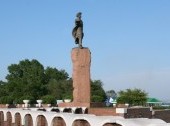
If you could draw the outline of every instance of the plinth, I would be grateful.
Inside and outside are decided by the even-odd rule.
[[[72,80],[73,78],[73,102],[69,103],[62,103],[58,105],[64,107],[82,106],[86,107],[90,107],[90,86],[90,75],[91,57],[91,53],[89,49],[87,48],[81,48],[83,49],[77,48],[73,48],[71,54],[72,61],[73,67]]]
[[[71,58],[72,56],[73,69],[73,73],[72,77],[73,81],[73,102],[84,103],[90,103],[90,74],[91,58],[91,54],[89,49],[87,48],[79,49],[81,48],[74,48],[73,50],[72,48]]]

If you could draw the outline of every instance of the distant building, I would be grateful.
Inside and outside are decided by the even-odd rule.
[[[147,101],[147,105],[150,106],[161,106],[162,105],[162,101],[159,100],[155,98],[148,98]]]

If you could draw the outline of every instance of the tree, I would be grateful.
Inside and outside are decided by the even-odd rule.
[[[58,80],[58,81],[54,79],[51,79],[48,84],[47,87],[47,88],[49,92],[47,93],[53,96],[57,99],[63,99],[67,96],[72,97],[73,88],[72,87],[72,81],[71,79],[67,80]]]
[[[59,70],[55,68],[48,67],[45,69],[46,81],[48,82],[52,79],[54,79],[58,81],[59,80],[66,80],[70,77],[68,77],[68,73],[64,71],[66,70]]]
[[[45,70],[42,64],[36,60],[35,59],[31,60],[26,59],[21,61],[17,64],[11,64],[8,68],[9,74],[6,76],[7,82],[0,81],[0,103],[4,103],[6,102],[11,103],[11,101],[14,103],[22,103],[22,100],[27,99],[31,100],[33,104],[34,102],[35,104],[36,100],[41,98],[48,99],[53,97],[56,99],[62,99],[66,94],[71,96],[72,94],[72,87],[70,79],[69,81],[68,73],[63,70],[59,70],[55,68],[47,67]],[[9,96],[11,97],[6,97]]]
[[[116,99],[117,97],[117,93],[113,90],[108,90],[110,91],[106,91],[107,98],[108,97],[112,97],[110,98]]]
[[[8,95],[8,93],[7,89],[6,82],[0,81],[0,103],[5,104],[9,104],[13,102],[12,97]]]
[[[3,104],[12,104],[13,102],[13,98],[10,96],[2,96],[4,97],[0,97],[0,103]]]
[[[71,82],[69,78],[68,80],[69,76],[68,78],[68,73],[64,71],[66,70],[59,70],[55,68],[47,67],[45,71],[46,78],[47,84],[48,94],[52,95],[53,96],[57,99],[64,99],[65,94],[66,95],[70,95],[68,96],[72,97],[72,80]]]
[[[0,81],[0,103],[14,103],[16,104],[21,103],[25,99],[31,100],[31,103],[36,103],[36,100],[39,99],[43,98],[46,102],[50,101],[54,101],[54,99],[59,99],[72,98],[73,90],[72,84],[72,80],[73,79],[69,78],[68,73],[64,70],[59,70],[55,68],[49,67],[48,66],[45,70],[42,64],[36,60],[35,59],[31,60],[26,59],[21,61],[17,64],[11,64],[8,68],[9,73],[6,77],[7,82]],[[94,80],[96,81],[91,81],[91,101],[94,102],[101,102],[105,101],[106,95],[104,90],[102,86],[103,86],[102,82],[99,80]]]
[[[19,64],[11,64],[8,68],[9,73],[6,77],[7,81],[7,87],[8,95],[12,96],[12,97],[14,101],[15,102],[19,101],[17,100],[24,96],[29,96],[34,98],[34,100],[38,99],[39,98],[47,92],[46,88],[45,87],[45,79],[44,69],[43,65],[38,62],[38,61],[34,59],[30,61],[27,59],[19,62]]]
[[[105,91],[104,91],[102,82],[99,80],[93,80],[95,81],[91,81],[91,102],[104,102],[106,98],[106,96]]]
[[[0,96],[2,97],[3,96],[7,96],[8,93],[6,87],[6,82],[0,81]]]
[[[41,98],[43,101],[43,103],[48,104],[55,104],[56,102],[56,100],[54,96],[50,95],[46,95]]]
[[[122,91],[118,92],[118,96],[117,101],[119,103],[128,103],[130,105],[144,105],[146,103],[147,99],[147,94],[146,92],[141,90],[142,89],[127,89],[124,91],[120,90]]]

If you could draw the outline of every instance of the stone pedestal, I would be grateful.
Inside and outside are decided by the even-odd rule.
[[[73,102],[69,103],[63,103],[59,104],[59,107],[73,107],[77,106],[90,107],[90,86],[90,75],[91,57],[91,53],[89,49],[87,48],[81,48],[83,49],[77,48],[73,48],[71,54],[72,61],[73,67],[72,80],[73,78]]]
[[[81,48],[73,48],[72,51],[71,55],[72,59],[73,67],[73,76],[72,74],[73,82],[73,102],[84,103],[90,103],[90,74],[91,58],[91,54],[89,49],[87,48],[79,49]]]

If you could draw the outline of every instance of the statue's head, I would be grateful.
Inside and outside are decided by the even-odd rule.
[[[82,13],[80,12],[79,11],[76,15],[76,17],[81,17]]]

